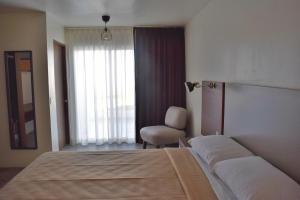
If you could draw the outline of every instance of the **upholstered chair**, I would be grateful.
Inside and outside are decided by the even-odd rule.
[[[186,109],[172,106],[167,111],[165,118],[165,125],[151,126],[142,128],[140,131],[141,138],[143,139],[143,148],[145,149],[148,143],[155,145],[158,149],[161,145],[166,145],[171,144],[178,143],[180,137],[184,137],[185,133],[184,129],[186,128],[187,114],[187,113]]]

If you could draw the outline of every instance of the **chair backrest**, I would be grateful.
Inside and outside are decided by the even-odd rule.
[[[187,117],[187,113],[186,109],[179,107],[172,106],[167,110],[165,118],[165,125],[166,125],[173,128],[183,130],[181,129],[185,129],[186,125]]]

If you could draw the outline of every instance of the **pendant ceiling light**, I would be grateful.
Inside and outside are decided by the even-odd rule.
[[[112,34],[108,28],[106,27],[108,26],[106,26],[110,19],[110,16],[108,15],[104,15],[103,14],[102,19],[105,24],[105,27],[101,34],[101,39],[105,41],[109,41],[112,40]]]

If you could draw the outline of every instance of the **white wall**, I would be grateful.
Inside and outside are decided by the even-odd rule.
[[[19,11],[17,12],[2,12],[0,15],[0,167],[24,167],[36,158],[38,155],[51,149],[50,120],[49,105],[47,60],[46,27],[46,17],[44,13],[38,12],[32,12],[28,11],[24,12]],[[15,50],[31,50],[33,58],[33,65],[34,87],[37,136],[38,148],[37,150],[11,150],[10,146],[9,131],[9,123],[7,105],[6,84],[4,55],[4,51],[12,51]]]
[[[59,139],[58,135],[60,130],[59,122],[60,116],[58,116],[57,101],[57,96],[59,96],[60,95],[56,93],[59,91],[57,87],[60,87],[56,84],[57,80],[55,79],[60,78],[55,76],[60,69],[55,69],[54,60],[54,55],[53,44],[54,40],[61,43],[64,43],[64,27],[52,16],[47,14],[46,18],[47,24],[47,47],[48,63],[49,85],[50,108],[51,127],[52,143],[52,150],[54,151],[58,151],[59,149]]]
[[[275,86],[290,87],[300,88],[300,0],[211,0],[205,8],[196,16],[192,20],[186,27],[187,80],[195,81],[212,80],[230,82],[246,82],[263,84]],[[192,93],[187,93],[187,104],[190,114],[189,131],[194,135],[200,134],[201,126],[201,90],[197,90]]]

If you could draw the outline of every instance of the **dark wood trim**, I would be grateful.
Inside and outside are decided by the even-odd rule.
[[[10,88],[12,87],[10,83],[11,83],[10,80],[11,77],[7,66],[9,61],[8,59],[10,55],[11,52],[6,51],[5,53],[4,51],[5,65],[6,83],[7,100],[8,110],[9,125],[10,143],[11,148],[14,149],[15,145],[13,142],[14,140],[14,135],[15,123],[12,118],[13,118],[13,112],[11,108],[12,108],[12,101],[10,97],[12,96]],[[16,112],[17,116],[18,114],[18,109]],[[15,59],[13,61],[15,64]]]

